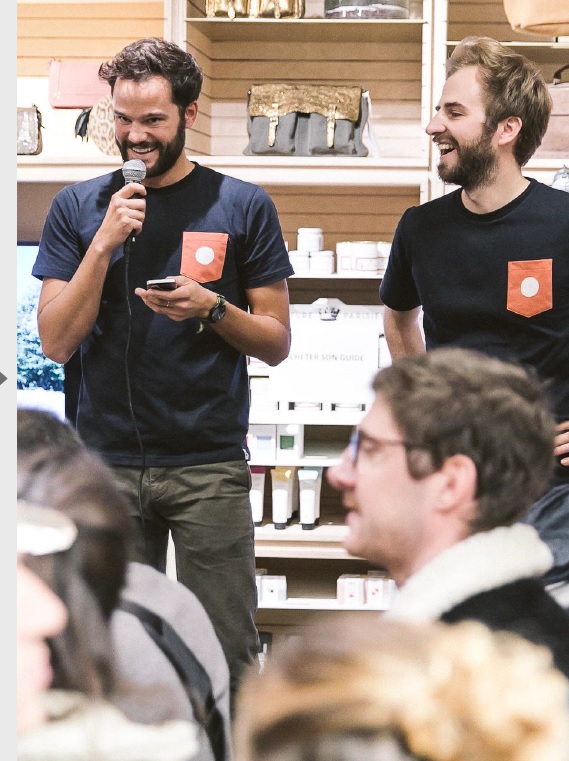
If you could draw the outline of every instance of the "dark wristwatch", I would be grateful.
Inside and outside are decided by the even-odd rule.
[[[221,295],[217,294],[217,299],[215,304],[209,312],[206,322],[211,323],[216,323],[220,321],[225,317],[226,311],[226,299]]]

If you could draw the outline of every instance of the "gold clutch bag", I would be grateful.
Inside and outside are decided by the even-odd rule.
[[[250,0],[249,11],[249,16],[252,18],[262,17],[263,18],[301,18],[304,14],[304,0]]]
[[[240,17],[247,17],[249,14],[249,0],[206,0],[206,17],[224,17],[232,19]]]

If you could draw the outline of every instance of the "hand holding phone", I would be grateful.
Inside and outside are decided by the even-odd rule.
[[[171,277],[159,279],[147,280],[147,289],[155,289],[164,291],[168,291],[175,290],[177,286],[175,279]]]

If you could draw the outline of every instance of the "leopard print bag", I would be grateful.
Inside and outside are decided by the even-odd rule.
[[[83,110],[76,121],[75,128],[76,136],[86,140],[91,140],[103,154],[111,156],[119,156],[120,153],[115,140],[114,115],[111,96],[107,95],[99,99],[92,108]]]

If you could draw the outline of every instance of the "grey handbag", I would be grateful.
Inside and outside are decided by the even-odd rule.
[[[363,141],[363,132],[369,116],[369,94],[357,86],[340,86],[309,84],[264,84],[252,86],[248,93],[247,106],[247,126],[249,141],[243,153],[249,155],[323,156],[327,155],[368,156],[368,150]]]
[[[38,155],[42,150],[43,145],[42,136],[42,119],[41,114],[37,106],[33,105],[29,107],[17,107],[17,155]]]

